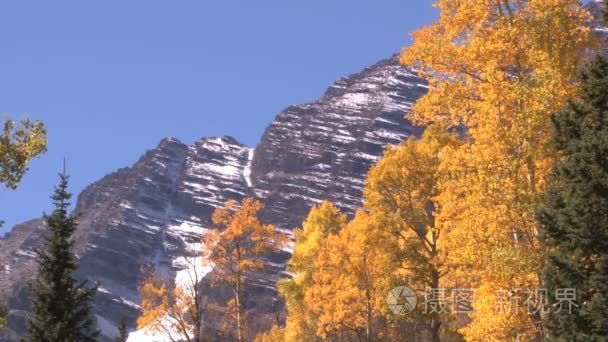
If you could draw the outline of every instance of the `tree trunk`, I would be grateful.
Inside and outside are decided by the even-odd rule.
[[[201,307],[202,305],[199,291],[198,276],[197,279],[197,283],[195,286],[194,296],[194,300],[195,310],[193,319],[195,323],[195,342],[201,342],[202,318]]]
[[[433,317],[431,323],[431,327],[432,341],[435,342],[440,342],[440,329],[441,323],[438,317]],[[439,316],[436,313],[435,316]]]
[[[371,306],[369,302],[368,301],[367,307],[366,319],[367,319],[366,325],[367,323],[366,330],[366,341],[372,341],[372,326],[373,322],[372,321]]]
[[[438,313],[433,313],[431,319],[431,323],[430,325],[432,338],[432,342],[440,342],[440,335],[441,321]],[[432,270],[431,278],[432,288],[437,290],[439,287],[440,274],[436,269]],[[434,254],[436,253],[435,246],[434,244],[432,248]]]
[[[241,278],[240,274],[237,274],[236,291],[236,305],[237,333],[237,337],[239,342],[244,342],[244,339],[242,331],[241,316]]]

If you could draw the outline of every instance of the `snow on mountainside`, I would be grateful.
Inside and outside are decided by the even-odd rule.
[[[118,323],[123,315],[131,325],[138,314],[139,299],[136,291],[141,267],[149,264],[168,276],[179,279],[185,257],[191,257],[201,242],[202,235],[210,224],[210,215],[216,207],[231,198],[240,199],[250,194],[243,174],[252,151],[229,137],[203,139],[189,146],[171,138],[163,139],[156,149],[147,152],[134,166],[120,170],[107,176],[85,189],[78,198],[76,210],[81,216],[79,228],[75,237],[75,246],[81,265],[78,276],[101,283],[100,293],[96,296],[95,304],[104,334],[110,337],[116,335]],[[18,331],[23,331],[25,311],[28,307],[26,280],[30,279],[35,269],[33,249],[43,243],[44,227],[41,220],[35,220],[16,227],[0,241],[0,264],[5,265],[0,271],[0,293],[8,294],[11,310],[11,327]]]
[[[124,317],[132,330],[139,311],[137,288],[142,268],[152,267],[177,283],[187,280],[188,274],[195,266],[202,273],[210,271],[196,260],[202,236],[211,225],[211,213],[228,199],[240,200],[247,196],[256,196],[264,202],[263,221],[274,224],[283,234],[291,235],[291,229],[299,225],[311,206],[325,199],[331,200],[351,214],[361,203],[361,191],[367,170],[381,155],[386,146],[422,132],[403,118],[412,103],[426,91],[426,85],[409,70],[399,65],[397,56],[392,56],[354,75],[341,79],[331,86],[319,101],[288,108],[281,112],[267,129],[255,151],[228,137],[203,138],[189,146],[171,138],[163,139],[157,147],[144,154],[133,166],[116,171],[88,187],[78,197],[76,211],[82,216],[75,240],[75,248],[81,264],[77,277],[101,282],[101,289],[95,300],[95,311],[105,339],[109,340],[117,334],[118,323]],[[23,332],[29,303],[26,282],[36,273],[32,249],[41,245],[46,231],[42,220],[33,220],[17,226],[0,241],[0,293],[6,294],[10,308],[10,325],[13,332]],[[246,305],[256,314],[249,315],[252,332],[271,326],[276,280],[283,275],[290,250],[286,247],[283,252],[269,257],[271,267],[262,271],[253,279]],[[208,302],[221,304],[226,290],[207,287],[204,292]],[[144,331],[133,332],[133,339],[155,340]],[[219,320],[210,313],[206,318],[212,328]]]
[[[255,151],[255,157],[252,164],[252,178],[255,194],[264,199],[267,206],[265,215],[278,225],[289,228],[299,225],[309,207],[325,199],[332,201],[345,210],[352,213],[361,203],[361,191],[365,175],[370,166],[379,158],[387,145],[396,144],[408,136],[419,134],[422,130],[413,126],[403,118],[415,100],[426,92],[427,85],[411,71],[399,64],[397,54],[372,66],[357,74],[341,79],[329,88],[320,100],[312,103],[289,107],[277,116],[274,122],[268,127]]]

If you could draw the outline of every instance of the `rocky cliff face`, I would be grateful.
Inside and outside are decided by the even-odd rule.
[[[134,165],[109,175],[85,189],[78,198],[76,211],[80,216],[80,224],[75,237],[75,248],[80,260],[79,278],[101,283],[95,303],[98,321],[105,334],[114,337],[117,324],[123,316],[132,323],[137,316],[139,299],[136,292],[140,267],[152,263],[156,269],[174,278],[183,267],[184,258],[190,256],[200,245],[201,237],[209,223],[212,210],[228,199],[240,199],[249,194],[246,176],[252,150],[227,137],[203,139],[189,146],[174,139],[165,139],[154,149],[148,152]],[[11,325],[17,331],[22,331],[24,322],[23,317],[28,307],[26,282],[35,272],[34,249],[40,246],[46,231],[42,220],[35,220],[16,227],[0,241],[0,290],[8,295],[11,309]]]
[[[397,55],[374,65],[357,74],[339,80],[316,102],[290,107],[281,112],[267,129],[255,151],[228,137],[206,138],[189,145],[167,137],[155,148],[147,152],[131,167],[118,170],[86,188],[78,197],[76,211],[80,216],[80,224],[75,239],[75,247],[81,266],[77,277],[100,283],[100,291],[95,301],[96,318],[105,338],[116,336],[118,323],[123,316],[132,327],[139,312],[137,289],[142,266],[151,265],[171,279],[180,282],[180,274],[190,267],[186,261],[202,248],[201,237],[209,227],[212,211],[229,199],[240,200],[247,196],[256,196],[265,203],[263,219],[287,234],[302,221],[311,206],[325,199],[332,201],[351,214],[361,203],[361,191],[367,170],[381,155],[385,147],[421,132],[403,117],[415,100],[425,92],[426,85],[409,70],[399,65]],[[43,220],[37,219],[17,226],[0,241],[0,291],[9,298],[11,327],[14,332],[23,331],[28,304],[26,283],[35,273],[34,249],[42,245],[46,231]],[[269,313],[275,285],[289,256],[287,249],[283,254],[271,256],[272,266],[252,282],[250,306],[260,314]],[[208,290],[209,297],[222,296],[221,291]],[[155,339],[138,332],[132,338]]]
[[[372,163],[376,161],[388,144],[396,144],[408,136],[420,133],[420,129],[413,126],[403,118],[413,102],[425,92],[427,86],[410,71],[398,64],[397,55],[369,67],[358,74],[343,78],[330,87],[321,99],[313,103],[289,107],[279,114],[274,121],[266,130],[259,144],[256,148],[252,165],[252,181],[256,195],[264,199],[267,206],[266,216],[276,224],[286,228],[297,226],[312,204],[328,199],[350,213],[361,204],[361,191],[364,177]]]

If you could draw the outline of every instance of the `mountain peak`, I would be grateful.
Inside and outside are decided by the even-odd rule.
[[[263,202],[262,221],[272,225],[291,238],[291,229],[300,225],[312,205],[329,199],[350,215],[361,205],[364,179],[369,168],[381,155],[386,146],[420,133],[421,129],[410,124],[404,117],[413,102],[426,91],[426,85],[410,70],[400,65],[396,54],[353,75],[340,79],[317,101],[303,105],[290,106],[280,113],[266,130],[255,151],[229,136],[204,137],[188,145],[173,137],[163,138],[157,147],[144,154],[134,165],[110,174],[85,189],[78,198],[77,209],[81,217],[75,240],[80,266],[78,278],[101,282],[101,287],[94,304],[104,341],[116,336],[120,318],[124,316],[131,327],[139,313],[139,297],[137,291],[141,269],[149,265],[177,283],[188,269],[184,261],[200,252],[202,236],[212,227],[211,217],[214,210],[230,199],[240,201],[247,196],[255,196]],[[26,284],[36,267],[29,250],[45,242],[38,229],[41,221],[34,221],[16,229],[0,246],[0,264],[7,265],[0,275],[0,293],[8,293],[11,308],[10,327],[15,330],[22,330],[28,303]],[[265,329],[265,318],[273,313],[272,302],[276,295],[276,282],[284,273],[289,254],[287,250],[270,257],[272,265],[250,280],[248,306],[255,307],[252,317],[260,317],[259,329]],[[221,290],[206,289],[207,301],[221,306],[225,297]],[[211,326],[220,325],[211,317],[206,317]]]
[[[159,144],[159,145],[172,144],[184,144],[178,138],[172,137],[166,137],[162,138]]]

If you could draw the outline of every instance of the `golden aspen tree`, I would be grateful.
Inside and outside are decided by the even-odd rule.
[[[543,334],[539,313],[522,304],[514,303],[510,310],[497,310],[495,291],[514,289],[537,289],[540,285],[539,274],[542,267],[543,251],[538,239],[538,226],[534,218],[555,154],[550,144],[552,114],[563,107],[568,98],[576,95],[578,86],[574,77],[590,42],[589,15],[578,0],[438,0],[435,5],[441,13],[437,22],[420,30],[413,35],[414,44],[405,50],[401,59],[404,64],[416,67],[429,84],[429,92],[414,105],[411,117],[417,124],[441,123],[460,127],[466,134],[463,145],[445,151],[439,171],[448,175],[439,184],[437,225],[445,232],[442,249],[449,251],[447,263],[454,270],[449,278],[453,286],[479,288],[471,323],[461,331],[469,341],[497,341],[541,339]],[[510,299],[516,299],[520,294],[515,293]]]
[[[441,253],[438,242],[442,234],[440,226],[435,224],[435,208],[434,199],[438,194],[438,171],[441,156],[447,147],[455,147],[459,144],[457,135],[450,134],[438,125],[428,126],[421,140],[411,138],[403,142],[397,147],[389,147],[382,158],[369,171],[364,192],[365,199],[364,206],[370,212],[381,232],[387,247],[400,262],[392,275],[404,280],[407,286],[428,291],[440,288],[440,280],[447,270],[443,267]],[[423,315],[434,342],[440,340],[440,331],[443,323],[439,311]]]
[[[246,341],[246,322],[243,298],[247,278],[251,276],[253,271],[262,269],[265,264],[264,256],[270,253],[279,251],[284,243],[283,238],[276,233],[272,225],[262,224],[257,215],[263,206],[260,202],[251,198],[245,198],[239,207],[235,201],[231,200],[227,201],[223,207],[215,210],[211,219],[216,229],[210,231],[204,236],[205,256],[206,261],[215,268],[212,273],[212,282],[216,284],[220,283],[229,286],[233,293],[231,305],[235,315],[235,328],[238,341]]]
[[[315,320],[304,300],[305,292],[312,284],[312,275],[316,268],[316,260],[320,252],[325,246],[328,235],[338,233],[347,223],[347,217],[336,207],[329,202],[325,201],[311,209],[301,228],[294,231],[296,239],[292,256],[288,264],[288,271],[293,274],[293,278],[279,282],[279,290],[285,301],[288,314],[285,332],[285,339],[290,342],[309,341],[316,341],[316,327]]]
[[[172,341],[200,342],[202,337],[202,297],[200,284],[204,272],[200,272],[200,266],[195,264],[200,261],[195,258],[189,258],[188,263],[187,278],[184,283],[173,286],[154,273],[147,275],[144,279],[138,291],[141,298],[142,315],[137,320],[138,329],[144,329],[155,334],[161,334]]]
[[[375,330],[375,323],[382,318],[386,307],[385,302],[390,283],[388,253],[378,242],[377,232],[369,215],[362,211],[358,211],[353,219],[337,234],[333,234],[328,237],[326,247],[321,250],[316,261],[316,268],[313,274],[313,284],[305,293],[305,302],[317,317],[317,335],[323,339],[349,340],[354,338],[364,341],[373,341],[379,339],[380,331]]]

